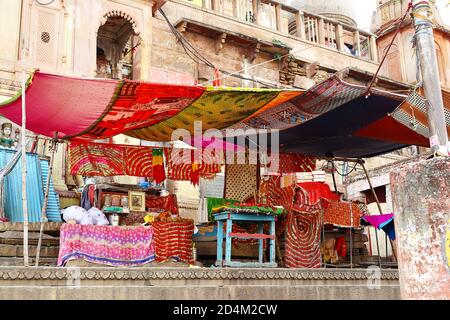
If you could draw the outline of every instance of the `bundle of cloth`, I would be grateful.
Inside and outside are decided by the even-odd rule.
[[[89,225],[101,225],[99,226],[109,225],[109,221],[100,209],[93,207],[87,210],[79,206],[72,206],[65,209],[61,210],[62,215],[65,222],[75,221],[76,224]]]

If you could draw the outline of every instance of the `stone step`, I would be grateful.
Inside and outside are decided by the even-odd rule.
[[[23,266],[24,264],[24,260],[23,258],[11,257],[0,257],[0,266]],[[57,264],[57,258],[53,258],[43,257],[39,259],[39,266],[56,266]],[[29,260],[29,265],[34,266],[35,264],[35,257],[30,257]]]
[[[17,231],[6,231],[4,232],[0,232],[0,244],[21,245],[23,244],[23,232]],[[59,246],[59,238],[48,235],[43,232],[42,239],[42,246]],[[39,233],[35,232],[30,232],[28,235],[28,240],[30,245],[38,245]]]
[[[0,247],[0,257],[23,257],[23,245],[14,245],[2,244]],[[46,257],[57,258],[59,253],[59,247],[55,246],[42,246],[41,248],[40,257]],[[29,245],[29,256],[32,257],[36,256],[37,246]]]
[[[23,223],[19,222],[0,222],[0,232],[11,231],[23,231]],[[43,231],[46,232],[59,232],[62,223],[58,222],[48,222],[44,224],[44,228]],[[29,232],[39,232],[40,230],[40,223],[29,223],[28,228],[29,228]]]

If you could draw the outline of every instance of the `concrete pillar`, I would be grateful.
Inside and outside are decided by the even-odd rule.
[[[297,32],[296,34],[298,38],[304,39],[306,38],[305,31],[305,27],[304,16],[303,12],[297,12],[296,15],[296,28]]]
[[[445,158],[430,159],[403,165],[390,174],[393,205],[395,215],[395,226],[397,239],[401,295],[402,299],[450,299],[450,248],[450,159]]]

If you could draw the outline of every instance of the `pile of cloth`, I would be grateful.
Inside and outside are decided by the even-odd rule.
[[[155,248],[153,240],[153,228],[141,226],[135,227],[121,227],[92,225],[70,224],[63,224],[60,229],[60,249],[58,259],[58,266],[64,266],[67,261],[74,259],[82,259],[88,262],[113,266],[140,266],[152,261],[155,259]]]
[[[152,225],[154,232],[154,237],[156,256],[156,262],[162,262],[167,261],[171,258],[180,261],[191,264],[193,263],[193,243],[192,239],[194,232],[194,221],[186,219],[183,221],[179,221],[175,222],[171,221],[154,221]]]

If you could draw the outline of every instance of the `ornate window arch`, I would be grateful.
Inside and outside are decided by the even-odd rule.
[[[107,22],[108,18],[115,17],[120,17],[130,22],[130,23],[135,34],[136,35],[140,35],[141,33],[141,26],[139,22],[138,23],[139,19],[136,19],[133,14],[122,9],[108,9],[102,16],[96,29],[97,30],[103,25]]]

